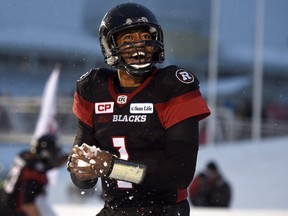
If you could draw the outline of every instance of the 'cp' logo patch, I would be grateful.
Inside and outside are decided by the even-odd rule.
[[[114,109],[114,102],[104,102],[100,103],[95,103],[95,113],[97,114],[112,113],[113,113]]]
[[[191,73],[186,71],[182,69],[178,69],[180,70],[177,70],[175,74],[177,78],[177,79],[186,84],[188,84],[194,82],[194,77]]]

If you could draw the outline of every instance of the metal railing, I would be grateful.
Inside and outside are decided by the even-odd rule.
[[[0,143],[30,143],[31,137],[35,129],[37,121],[39,116],[41,101],[41,97],[12,97],[2,96],[0,99]],[[72,112],[73,98],[65,97],[60,97],[57,101],[57,113],[56,117],[58,124],[58,132],[60,141],[66,143],[71,143],[76,130],[76,119]]]
[[[22,143],[26,144],[30,142],[31,137],[34,131],[39,114],[41,101],[41,97],[18,97],[0,96],[0,143]],[[217,143],[236,141],[251,139],[251,119],[236,116],[232,113],[222,112],[226,114],[216,116],[218,117],[216,121],[217,125],[216,137],[215,139]],[[73,97],[59,97],[57,101],[57,114],[56,118],[58,123],[59,135],[59,139],[62,143],[69,144],[73,141],[76,131],[76,127],[77,121],[72,111]],[[269,137],[286,136],[288,133],[288,121],[284,121],[269,119],[262,122],[262,137]],[[204,121],[201,125],[201,133],[206,133],[205,129],[207,121]]]

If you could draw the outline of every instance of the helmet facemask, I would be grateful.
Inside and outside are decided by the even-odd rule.
[[[146,73],[151,71],[151,69],[155,64],[155,63],[159,62],[159,51],[161,48],[161,42],[154,40],[138,40],[140,41],[128,42],[115,47],[112,51],[112,55],[114,55],[118,60],[117,68],[123,68],[129,73],[133,75],[140,76]]]

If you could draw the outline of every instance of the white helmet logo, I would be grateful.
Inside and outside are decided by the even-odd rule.
[[[126,19],[126,24],[130,25],[131,24],[137,22],[148,22],[148,19],[145,17],[141,17],[137,18],[131,18],[133,19],[130,18]]]

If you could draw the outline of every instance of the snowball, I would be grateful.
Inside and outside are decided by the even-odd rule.
[[[78,165],[77,163],[78,167],[85,167],[90,166],[90,164],[82,160],[78,160]]]
[[[91,164],[96,164],[96,161],[94,159],[90,159],[89,162]]]

